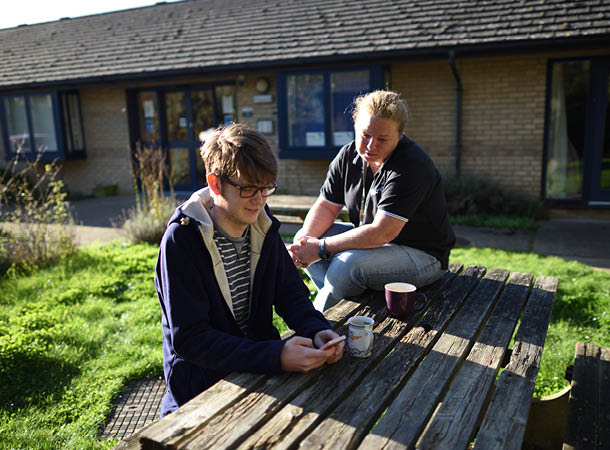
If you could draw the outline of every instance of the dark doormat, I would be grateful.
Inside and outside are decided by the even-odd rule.
[[[157,378],[130,382],[124,392],[118,396],[115,406],[101,433],[101,438],[109,439],[117,437],[121,439],[129,436],[147,424],[159,418],[160,407],[162,398],[165,392],[165,385],[163,377]]]

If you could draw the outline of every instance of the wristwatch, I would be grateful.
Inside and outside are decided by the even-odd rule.
[[[325,239],[320,239],[319,242],[319,257],[323,260],[328,260],[331,256],[330,252],[326,249],[325,244]]]

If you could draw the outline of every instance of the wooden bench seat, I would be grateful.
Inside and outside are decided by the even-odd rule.
[[[568,414],[563,450],[584,449],[610,449],[610,349],[600,347],[590,343],[579,342],[576,346],[568,409]]]

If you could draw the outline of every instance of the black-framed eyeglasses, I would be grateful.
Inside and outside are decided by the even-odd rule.
[[[245,198],[249,198],[254,197],[260,190],[262,197],[268,197],[272,195],[277,191],[278,185],[274,183],[275,184],[264,186],[242,186],[234,182],[228,178],[224,176],[220,178],[225,181],[232,186],[240,190],[240,197]]]

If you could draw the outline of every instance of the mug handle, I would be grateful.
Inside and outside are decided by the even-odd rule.
[[[424,293],[420,292],[417,292],[417,299],[413,310],[412,313],[418,313],[422,311],[428,302],[427,297]]]
[[[368,348],[367,352],[368,354],[371,350],[374,338],[374,336],[373,332],[369,330],[366,330],[365,329],[368,342],[366,347]]]

